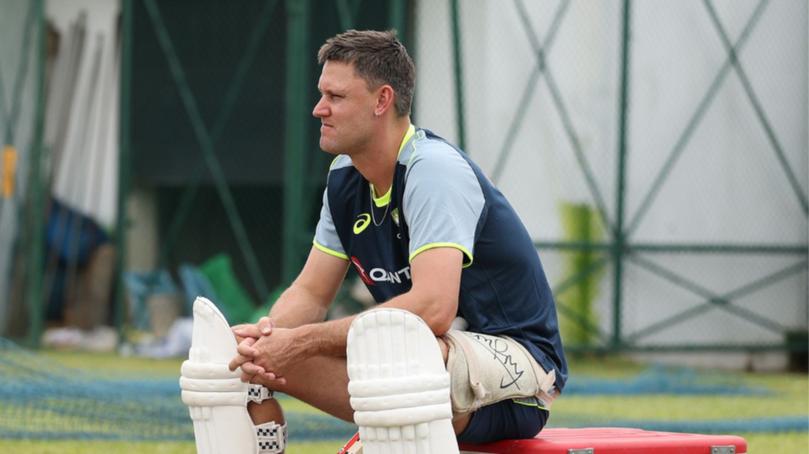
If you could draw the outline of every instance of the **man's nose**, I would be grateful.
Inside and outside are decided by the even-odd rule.
[[[315,117],[320,118],[324,117],[328,115],[328,109],[324,102],[324,98],[322,96],[313,108],[312,115]]]

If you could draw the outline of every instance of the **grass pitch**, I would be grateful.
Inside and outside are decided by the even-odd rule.
[[[750,387],[764,388],[773,392],[768,395],[727,395],[678,396],[668,395],[619,396],[595,396],[573,395],[564,396],[555,403],[551,418],[551,425],[564,426],[553,422],[585,418],[600,420],[674,420],[748,419],[785,416],[809,418],[809,377],[804,374],[751,374],[737,373],[732,376]],[[99,454],[103,453],[130,454],[190,454],[195,452],[194,442],[151,442],[64,440],[0,440],[0,453]],[[44,356],[56,367],[60,364],[68,367],[96,371],[107,371],[104,376],[178,377],[181,360],[153,360],[83,353],[43,352]],[[809,431],[782,433],[735,433],[748,440],[748,453],[809,453]],[[628,377],[642,370],[642,366],[611,358],[607,359],[574,359],[571,363],[571,375],[584,375],[609,379]],[[287,454],[335,453],[345,440],[335,440],[308,442],[291,438]],[[323,415],[319,411],[300,402],[289,399],[286,403],[288,408],[314,415]]]

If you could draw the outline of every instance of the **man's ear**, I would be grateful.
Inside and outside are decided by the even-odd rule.
[[[383,84],[378,90],[376,106],[375,105],[374,114],[376,116],[381,116],[386,112],[394,106],[395,93],[392,87],[387,84]]]

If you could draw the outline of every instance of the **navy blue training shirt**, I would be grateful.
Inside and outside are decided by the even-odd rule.
[[[556,370],[556,386],[561,392],[567,377],[567,366],[560,338],[554,300],[537,252],[527,231],[514,210],[502,194],[467,155],[429,131],[411,126],[401,143],[391,190],[382,197],[376,197],[373,187],[354,167],[349,156],[339,154],[330,167],[321,213],[314,240],[314,246],[324,252],[350,261],[376,301],[380,304],[411,289],[410,261],[421,252],[436,247],[454,247],[464,252],[464,266],[461,277],[458,314],[468,322],[468,331],[511,337],[526,347],[546,371]]]

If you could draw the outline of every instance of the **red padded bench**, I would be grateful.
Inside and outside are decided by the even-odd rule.
[[[747,444],[743,437],[724,435],[707,435],[648,431],[632,428],[549,428],[543,430],[536,438],[527,440],[510,440],[482,445],[461,444],[461,453],[474,454],[480,453],[497,454],[643,454],[647,453],[662,454],[747,454]]]
[[[648,454],[747,454],[747,444],[743,437],[724,435],[708,435],[649,431],[633,428],[547,428],[533,439],[523,440],[508,440],[482,445],[460,444],[461,454]],[[357,452],[359,435],[355,435],[337,454],[351,454]]]

